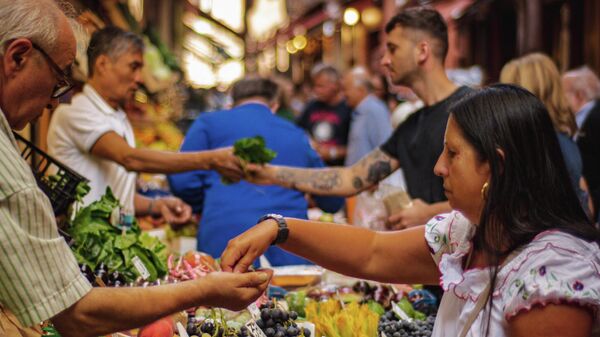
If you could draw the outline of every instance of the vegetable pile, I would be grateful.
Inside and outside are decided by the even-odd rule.
[[[99,200],[80,210],[72,221],[67,231],[73,240],[71,247],[79,263],[86,266],[91,270],[96,270],[100,267],[105,267],[107,275],[117,272],[127,283],[133,282],[140,277],[147,281],[152,282],[167,274],[167,248],[158,239],[142,232],[134,218],[131,227],[124,229],[115,224],[114,216],[119,214],[119,200],[115,198],[111,190],[107,188],[105,195]]]

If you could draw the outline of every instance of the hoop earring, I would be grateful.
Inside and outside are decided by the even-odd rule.
[[[482,200],[486,200],[488,196],[488,193],[489,183],[486,181],[483,185],[481,189],[481,194]]]

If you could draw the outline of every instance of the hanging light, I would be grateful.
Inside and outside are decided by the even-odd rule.
[[[376,7],[368,7],[362,11],[361,16],[361,20],[362,22],[368,30],[374,30],[379,27],[382,21],[382,14],[380,9]]]
[[[360,18],[360,14],[359,14],[358,10],[352,7],[348,7],[344,12],[343,19],[345,24],[349,26],[353,26],[357,24]]]

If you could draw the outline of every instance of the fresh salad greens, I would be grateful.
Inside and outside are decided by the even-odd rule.
[[[268,163],[274,159],[278,154],[276,152],[266,147],[265,139],[261,136],[253,136],[255,137],[241,138],[234,143],[234,155],[241,159],[243,163],[264,164]],[[221,180],[223,184],[229,184],[232,182],[223,177]]]
[[[253,137],[245,138],[240,139],[234,143],[234,154],[242,160],[246,162],[257,164],[265,164],[270,162],[276,157],[277,153],[274,151],[266,147],[265,141],[262,136],[257,136]]]
[[[107,188],[106,193],[98,200],[78,211],[67,230],[75,242],[71,247],[79,263],[86,265],[92,270],[102,263],[107,267],[109,273],[118,272],[129,282],[135,281],[142,273],[147,274],[146,281],[153,281],[167,274],[167,262],[168,253],[165,245],[156,238],[141,232],[136,220],[130,228],[124,229],[111,223],[111,218],[116,211],[117,215],[120,208],[119,201],[113,194],[110,188]],[[140,267],[140,261],[144,265]]]

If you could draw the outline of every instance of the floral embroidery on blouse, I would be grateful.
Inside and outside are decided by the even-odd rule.
[[[518,255],[498,272],[495,289],[493,294],[495,302],[499,303],[506,318],[510,318],[522,310],[529,310],[532,306],[567,302],[596,308],[596,317],[600,323],[600,282],[600,249],[597,244],[584,241],[569,234],[558,231],[548,231],[539,234],[533,241],[526,245]],[[442,274],[440,284],[444,290],[463,300],[475,301],[489,281],[488,269],[472,270],[463,270],[463,260],[470,250],[475,228],[461,213],[455,211],[432,218],[426,226],[425,236],[433,256]]]

